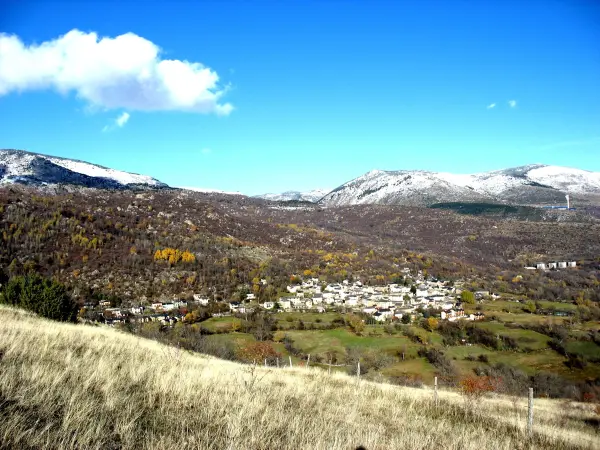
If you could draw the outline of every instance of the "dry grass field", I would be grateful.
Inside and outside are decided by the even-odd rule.
[[[281,369],[247,366],[182,351],[106,328],[48,322],[23,312],[1,307],[0,312],[0,448],[157,449],[354,449],[360,445],[368,449],[515,449],[523,448],[592,449],[600,447],[598,418],[591,405],[560,401],[535,399],[535,434],[529,439],[526,432],[526,400],[495,396],[470,402],[454,392],[441,392],[439,405],[434,407],[431,389],[414,389],[357,380],[341,373],[329,375],[320,369]]]

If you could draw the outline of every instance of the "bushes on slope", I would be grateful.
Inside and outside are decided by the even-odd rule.
[[[0,303],[17,307],[31,311],[43,317],[54,320],[74,322],[76,320],[78,309],[76,304],[69,295],[65,286],[55,281],[43,277],[38,274],[32,273],[24,276],[18,276],[10,278],[6,284],[0,288]]]

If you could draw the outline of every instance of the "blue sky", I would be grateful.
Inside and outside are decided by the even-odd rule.
[[[173,186],[193,186],[254,194],[337,186],[372,169],[419,169],[468,173],[539,162],[600,171],[600,4],[592,0],[409,1],[163,2],[4,1],[0,3],[0,30],[11,36],[12,50],[0,54],[0,148],[16,148],[88,161],[124,170],[151,175]],[[57,64],[26,48],[43,43],[65,58]],[[101,52],[92,32],[99,38],[119,39],[110,51]],[[167,72],[163,60],[181,60],[173,71]],[[62,36],[70,32],[70,43],[88,42],[80,52]],[[136,34],[132,39],[117,38],[128,33]]]

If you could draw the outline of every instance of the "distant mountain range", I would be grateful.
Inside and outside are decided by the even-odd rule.
[[[255,196],[270,201],[300,201],[318,203],[323,206],[345,206],[365,204],[424,206],[450,202],[473,203],[502,203],[526,205],[566,204],[565,195],[569,194],[575,204],[592,203],[600,204],[600,173],[572,168],[537,164],[508,169],[468,175],[423,171],[391,171],[373,170],[332,190],[318,189],[306,192],[290,191],[279,194],[272,193]],[[16,150],[0,150],[0,184],[15,183],[34,185],[64,184],[98,188],[119,189],[134,187],[165,188],[170,186],[152,177],[117,170],[81,161]],[[207,193],[240,194],[223,192],[210,189],[184,188]]]
[[[571,194],[574,201],[580,200],[600,199],[600,173],[571,168],[538,164],[470,175],[464,175],[423,171],[387,171],[375,170],[348,182],[333,190],[318,202],[324,206],[344,206],[362,204],[373,204],[427,206],[438,203],[451,202],[496,202],[528,205],[545,204],[566,204],[565,194]]]
[[[120,189],[130,187],[142,187],[161,188],[169,186],[151,177],[117,170],[81,161],[28,152],[21,150],[0,149],[0,184],[17,183],[32,185],[62,184],[77,185],[87,187],[114,189]]]
[[[254,196],[257,198],[261,198],[266,200],[277,201],[303,201],[312,202],[316,203],[327,194],[332,191],[329,189],[317,189],[305,192],[293,191],[289,191],[279,194],[273,194],[271,193]]]

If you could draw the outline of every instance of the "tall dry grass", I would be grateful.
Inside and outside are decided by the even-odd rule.
[[[330,375],[318,369],[270,369],[243,365],[185,352],[105,328],[49,322],[20,311],[0,307],[0,446],[5,448],[158,449],[206,448],[241,449],[354,449],[361,444],[368,449],[432,449],[599,448],[599,431],[584,421],[594,418],[591,406],[547,400],[536,400],[535,435],[529,440],[525,431],[525,398],[516,402],[500,397],[469,403],[456,393],[441,392],[439,407],[433,407],[431,390],[405,388],[357,380],[341,374]]]

